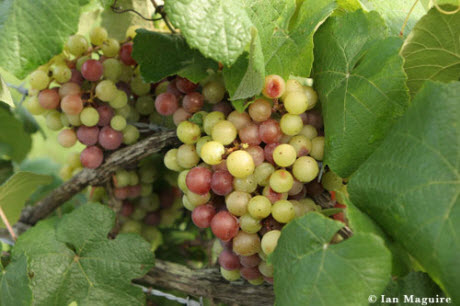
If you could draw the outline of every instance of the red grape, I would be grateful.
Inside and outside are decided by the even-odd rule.
[[[233,110],[231,104],[225,101],[221,101],[213,106],[213,111],[218,111],[222,113],[227,117]]]
[[[277,142],[281,139],[282,135],[279,123],[275,120],[271,119],[268,120],[263,122],[259,127],[259,135],[262,141],[268,144],[272,143]]]
[[[83,64],[81,68],[81,73],[83,77],[87,80],[92,81],[98,81],[101,77],[103,73],[103,66],[101,62],[97,60],[91,59],[87,59]]]
[[[315,127],[317,129],[321,129],[323,126],[323,119],[321,113],[317,110],[309,110],[301,115],[304,125],[311,125]],[[305,120],[304,118],[305,116]]]
[[[258,254],[253,254],[255,255],[247,256],[240,256],[240,262],[242,266],[251,268],[253,267],[257,267],[261,261],[260,256],[259,258]]]
[[[99,134],[99,128],[96,126],[91,127],[85,126],[80,126],[77,131],[77,137],[80,142],[85,145],[93,145],[97,143]]]
[[[90,146],[86,148],[81,152],[80,158],[82,165],[87,168],[94,169],[98,167],[102,164],[103,158],[103,153],[102,151],[99,147],[95,146]]]
[[[79,85],[82,85],[83,81],[83,77],[80,72],[76,69],[71,69],[72,74],[71,78],[69,82],[73,82]]]
[[[314,180],[305,185],[307,189],[307,194],[311,196],[316,196],[321,194],[324,190],[324,189],[320,183],[315,180]]]
[[[266,276],[263,277],[266,282],[270,284],[273,284],[274,282],[274,278],[272,277],[264,277]]]
[[[149,212],[151,213],[147,213],[147,214],[144,218],[144,220],[143,220],[146,225],[152,226],[156,226],[160,224],[161,220],[161,215],[157,212]]]
[[[225,269],[228,270],[235,270],[240,268],[240,260],[238,256],[230,250],[223,250],[220,254],[218,258],[219,265]]]
[[[233,189],[233,177],[229,172],[224,170],[213,172],[211,182],[211,187],[214,193],[223,196],[229,194]]]
[[[76,115],[80,114],[83,108],[83,102],[80,96],[81,95],[67,95],[62,99],[61,104],[61,108],[63,112],[69,115]]]
[[[264,196],[265,196],[269,199],[272,204],[276,202],[277,201],[281,200],[283,198],[283,194],[282,193],[278,193],[276,192],[268,186],[267,187],[266,186],[267,194],[264,194]]]
[[[178,90],[185,94],[193,92],[198,86],[198,84],[196,84],[185,78],[179,77],[176,78],[176,82],[175,84]]]
[[[238,221],[235,216],[233,216],[230,212],[226,211],[220,211],[212,218],[211,223],[211,229],[215,236],[224,241],[228,241],[238,234],[239,228]]]
[[[137,63],[132,57],[133,43],[131,42],[130,42],[123,44],[120,48],[119,52],[119,56],[122,62],[126,65],[136,65]]]
[[[213,218],[216,213],[215,209],[212,205],[208,204],[204,204],[206,205],[200,205],[194,208],[192,212],[192,220],[195,225],[200,228],[207,228],[210,226],[212,218]]]
[[[259,270],[258,267],[251,267],[253,268],[247,267],[242,267],[240,271],[241,276],[247,280],[253,280],[262,277],[262,275]]]
[[[180,124],[181,122],[186,120],[189,119],[192,115],[183,108],[179,108],[174,112],[173,117],[173,121],[176,126]]]
[[[209,169],[202,167],[195,167],[190,170],[187,174],[186,179],[186,183],[187,187],[191,192],[202,195],[208,193],[211,188],[211,183],[212,173]]]
[[[182,103],[183,107],[186,111],[190,113],[194,113],[198,111],[203,107],[204,103],[204,99],[202,95],[200,93],[196,92],[191,92],[184,96]]]
[[[272,143],[265,146],[264,149],[265,160],[273,164],[274,164],[274,162],[273,153],[275,149],[279,144],[280,143]]]
[[[54,89],[46,89],[41,91],[38,96],[38,100],[41,106],[46,109],[54,109],[58,107],[59,106],[60,98],[58,92],[56,88],[52,88]]]
[[[123,204],[121,210],[121,214],[126,217],[129,217],[134,211],[134,205],[132,203],[128,202],[123,202]]]
[[[220,171],[218,170],[228,171],[227,165],[226,164],[226,160],[222,160],[219,164],[215,165],[212,166],[213,171]]]
[[[112,108],[108,105],[105,104],[98,107],[97,106],[97,110],[99,114],[99,118],[98,125],[101,126],[105,126],[110,124],[110,121],[114,115],[114,112]]]
[[[172,206],[176,197],[175,193],[175,189],[171,188],[167,188],[169,189],[164,189],[159,192],[159,197],[160,205],[161,207],[166,209]]]
[[[242,143],[247,143],[247,144],[256,146],[260,144],[261,143],[261,139],[259,135],[259,129],[257,125],[253,124],[249,124],[244,127],[242,127],[239,131],[239,137]]]
[[[263,148],[259,146],[251,146],[246,149],[246,150],[252,157],[254,161],[254,163],[256,167],[264,162],[265,158],[265,153]]]
[[[175,79],[171,81],[170,81],[167,87],[167,93],[171,93],[172,94],[178,99],[181,97],[182,97],[182,95],[181,91],[177,88],[176,84],[177,80]]]
[[[128,196],[129,191],[129,187],[124,187],[120,188],[115,188],[114,191],[114,195],[117,199],[122,200],[126,199]]]
[[[262,228],[259,232],[259,234],[263,236],[266,233],[273,230],[281,230],[283,226],[282,224],[277,221],[271,216],[268,217],[262,221]]]
[[[169,92],[168,92],[160,94],[156,97],[155,102],[155,107],[158,113],[164,116],[168,116],[171,115],[179,108],[178,101],[175,95]]]
[[[122,143],[123,139],[123,133],[115,130],[113,129],[109,126],[106,126],[101,129],[98,139],[100,145],[105,149],[108,150],[114,150],[118,148]]]

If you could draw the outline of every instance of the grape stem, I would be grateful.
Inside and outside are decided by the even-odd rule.
[[[166,12],[164,11],[164,7],[157,4],[155,0],[151,0],[152,3],[155,9],[155,12],[160,14],[166,25],[171,32],[171,33],[176,34],[176,32],[174,28],[170,22],[166,15]]]
[[[5,225],[13,240],[16,241],[17,237],[11,225],[2,208],[0,206],[0,215],[1,219]]]
[[[121,14],[129,12],[135,13],[136,14],[143,19],[147,21],[158,21],[164,18],[163,17],[153,18],[147,18],[137,11],[133,9],[123,9],[117,5],[118,0],[114,0],[113,4],[110,7],[113,12],[117,14]]]

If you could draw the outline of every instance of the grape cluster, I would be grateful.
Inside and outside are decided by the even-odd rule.
[[[242,277],[254,285],[273,281],[273,267],[266,262],[266,257],[274,251],[283,226],[298,216],[321,209],[309,196],[321,193],[324,189],[317,180],[324,151],[323,124],[321,114],[315,107],[318,100],[316,92],[309,86],[305,86],[293,79],[286,81],[275,74],[266,77],[262,95],[254,98],[244,112],[235,111],[225,99],[225,87],[217,81],[205,83],[200,86],[183,81],[187,86],[179,87],[184,95],[179,98],[170,94],[159,95],[155,101],[156,111],[165,116],[172,115],[177,126],[177,135],[183,144],[179,147],[168,151],[164,158],[164,163],[169,169],[179,172],[178,185],[184,194],[182,200],[184,206],[192,212],[192,221],[200,228],[210,228],[215,236],[222,242],[223,248],[218,260],[223,277],[231,281]]]
[[[129,145],[135,143],[140,135],[138,128],[132,124],[147,116],[147,121],[154,108],[151,93],[153,87],[141,79],[138,67],[131,55],[133,45],[131,40],[135,33],[131,28],[127,31],[127,38],[123,43],[108,37],[107,31],[101,27],[96,27],[90,33],[90,43],[83,35],[74,35],[69,38],[62,53],[56,56],[48,63],[32,73],[29,78],[30,88],[29,92],[30,96],[25,102],[25,106],[33,115],[43,115],[46,119],[46,123],[49,129],[59,131],[58,142],[65,148],[74,146],[77,140],[86,146],[80,156],[82,167],[91,168],[98,168],[104,160],[104,152],[114,150],[123,145]]]

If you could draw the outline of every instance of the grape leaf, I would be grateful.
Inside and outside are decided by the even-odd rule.
[[[29,280],[27,274],[27,258],[23,255],[22,255],[8,265],[5,271],[1,271],[1,263],[0,266],[0,305],[13,305],[18,306],[27,305],[31,305],[32,301],[32,293],[29,284]]]
[[[391,256],[384,244],[382,239],[372,234],[358,233],[338,244],[329,243],[336,232],[342,227],[341,223],[329,219],[317,213],[310,213],[287,224],[283,230],[276,249],[271,258],[275,268],[275,280],[274,285],[277,305],[368,305],[368,295],[377,294],[383,291],[390,278],[391,264]],[[343,276],[348,276],[345,282]]]
[[[13,259],[24,253],[29,257],[29,273],[34,275],[31,281],[34,301],[37,305],[67,305],[73,301],[83,305],[93,304],[108,305],[139,305],[145,303],[145,297],[140,289],[131,285],[131,280],[145,274],[153,265],[153,255],[147,242],[137,235],[131,234],[120,234],[113,241],[106,238],[114,223],[115,215],[110,209],[99,204],[89,203],[81,206],[71,213],[65,216],[59,221],[54,218],[40,222],[34,227],[20,236],[13,250]]]
[[[11,177],[4,184],[0,186],[0,206],[3,210],[9,221],[12,224],[16,223],[19,219],[21,211],[26,201],[29,197],[39,186],[48,184],[50,181],[50,177],[29,172],[17,172]],[[5,226],[0,219],[0,228],[5,228]]]
[[[380,0],[360,0],[364,8],[370,11],[375,10],[384,18],[389,29],[391,35],[399,35],[402,27],[407,16],[410,15],[403,33],[405,37],[410,33],[416,22],[425,14],[425,10],[423,6],[420,2],[416,2],[414,9],[410,12],[411,9],[415,2],[414,0],[400,0],[396,1]]]
[[[204,55],[222,63],[227,66],[231,66],[243,52],[251,39],[250,30],[252,24],[245,10],[243,9],[241,0],[226,1],[224,0],[175,0],[175,1],[165,1],[165,10],[171,22],[180,29],[182,34],[191,48],[196,48]]]
[[[0,185],[4,183],[14,172],[14,169],[11,161],[7,160],[0,159]]]
[[[383,21],[376,12],[365,13],[360,10],[340,16],[332,17],[320,28],[315,36],[315,56],[314,69],[315,83],[322,103],[325,129],[325,163],[335,172],[342,177],[348,177],[358,168],[379,145],[385,136],[388,130],[403,113],[408,103],[408,95],[405,83],[406,77],[402,67],[403,61],[398,53],[402,42],[398,37],[387,37],[387,30]]]
[[[426,80],[431,80],[447,82],[455,80],[460,80],[460,12],[452,15],[447,15],[440,12],[434,7],[415,26],[411,34],[407,39],[404,44],[401,52],[405,60],[404,68],[407,74],[408,78],[407,84],[410,90],[411,95],[414,96]],[[443,7],[443,8],[452,10],[452,6]]]
[[[190,49],[182,36],[149,31],[140,29],[134,40],[134,44],[132,56],[140,65],[143,78],[148,81],[153,82],[157,82],[168,76],[177,74],[187,78],[194,82],[198,82],[207,76],[207,69],[217,70],[218,66],[216,62],[210,59],[205,58],[199,51]]]
[[[401,244],[445,291],[455,299],[460,299],[460,265],[458,265],[458,255],[460,251],[460,204],[459,199],[460,187],[460,129],[458,99],[460,95],[460,82],[445,84],[427,81],[415,98],[403,118],[396,124],[382,144],[352,177],[348,185],[348,189],[352,202],[363,211],[372,217],[390,236]]]
[[[31,0],[5,0],[0,2],[0,44],[2,47],[2,52],[0,52],[0,65],[8,71],[12,73],[19,78],[22,79],[37,67],[45,63],[55,55],[62,51],[64,43],[68,38],[68,36],[76,32],[78,24],[80,12],[80,7],[88,3],[90,0],[48,0],[45,6],[41,1]]]
[[[18,120],[10,110],[10,107],[6,104],[0,101],[0,131],[9,131],[6,133],[0,133],[0,156],[5,155],[18,162],[24,159],[31,147],[31,143],[32,141],[30,136],[24,129],[22,122]]]
[[[383,294],[385,297],[398,298],[402,305],[405,300],[405,296],[409,297],[413,295],[417,297],[430,297],[443,296],[443,294],[439,287],[434,283],[426,273],[420,272],[416,272],[412,271],[407,275],[403,278],[391,281],[385,290]],[[381,298],[373,305],[388,305],[388,303],[381,303]]]
[[[0,101],[4,102],[7,104],[12,105],[10,106],[14,105],[14,103],[10,92],[8,87],[1,76],[0,74]]]

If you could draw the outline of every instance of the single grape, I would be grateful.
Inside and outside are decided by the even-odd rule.
[[[262,122],[267,120],[271,117],[272,109],[271,103],[264,99],[256,99],[249,107],[248,111],[251,118],[256,122]]]
[[[46,116],[46,124],[49,129],[52,130],[56,131],[61,129],[63,126],[60,116],[61,115],[58,111],[54,110],[50,111],[49,111]]]
[[[166,92],[173,94],[179,101],[182,97],[182,92],[178,89],[176,85],[177,81],[177,79],[174,79],[169,82],[167,87]]]
[[[292,147],[293,146],[296,152],[297,157],[305,156],[309,154],[312,148],[312,141],[303,135],[297,135],[293,137],[290,139],[289,143]]]
[[[81,93],[81,86],[76,83],[72,82],[69,82],[62,84],[60,88],[59,89],[59,95],[61,99],[69,95],[80,95]]]
[[[53,67],[52,71],[53,77],[55,81],[62,84],[67,82],[71,79],[72,75],[70,68],[69,68],[64,64],[62,65],[57,65]]]
[[[251,234],[241,231],[233,238],[233,250],[236,254],[244,256],[250,256],[255,254],[259,252],[261,247],[261,242],[259,236],[256,234]]]
[[[319,168],[317,163],[315,159],[309,156],[303,156],[299,158],[298,158],[295,163],[294,163],[292,168],[292,172],[295,178],[301,182],[306,183],[311,181],[315,179],[317,176],[319,172]]]
[[[266,186],[265,186],[263,190],[262,195],[268,198],[272,204],[279,200],[288,198],[288,194],[287,192],[283,193],[279,193],[275,191],[268,185]]]
[[[249,282],[254,282],[255,285],[259,285],[263,283],[263,279],[262,275],[256,267],[248,268],[250,267],[242,267],[240,271],[241,276]],[[259,281],[262,280],[262,282]]]
[[[80,114],[74,115],[65,114],[65,115],[67,118],[68,123],[72,125],[73,126],[77,127],[81,125]]]
[[[322,161],[324,157],[324,138],[323,136],[319,136],[312,139],[312,148],[310,154],[312,157],[319,161]]]
[[[103,74],[104,78],[110,80],[114,82],[118,81],[121,75],[122,71],[122,65],[119,60],[112,58],[108,58],[102,63],[103,69]]]
[[[36,70],[30,75],[29,80],[30,87],[37,90],[42,90],[48,87],[48,85],[50,81],[50,79],[45,71],[40,70]]]
[[[187,94],[193,92],[198,86],[198,84],[196,84],[185,78],[181,77],[177,77],[176,80],[176,85],[177,89],[181,91],[182,93]]]
[[[321,182],[321,183],[324,188],[325,189],[329,191],[336,191],[341,189],[343,185],[343,181],[342,178],[332,171],[328,171],[322,175]]]
[[[208,204],[204,204],[206,205],[201,205],[194,208],[192,214],[192,220],[195,225],[200,228],[206,228],[210,227],[212,218],[213,218],[216,213],[215,209],[212,205]]]
[[[304,92],[307,97],[308,104],[308,108],[306,109],[310,110],[310,109],[314,108],[317,103],[318,99],[318,95],[317,95],[316,91],[314,91],[312,87],[308,86],[304,86]]]
[[[225,94],[225,88],[223,84],[219,82],[215,81],[211,81],[204,85],[202,92],[203,95],[205,100],[211,104],[215,104],[219,102],[224,98]]]
[[[292,136],[300,133],[303,127],[303,123],[302,118],[298,115],[293,115],[288,113],[284,115],[283,115],[280,121],[280,126],[281,130],[284,134]]]
[[[240,272],[237,268],[237,270],[225,270],[225,269],[221,267],[220,270],[222,277],[228,281],[233,282],[231,281],[235,281],[239,279],[240,279]]]
[[[213,105],[212,110],[213,111],[217,111],[222,113],[226,116],[228,116],[233,110],[231,104],[226,101],[222,101],[218,103]]]
[[[186,193],[186,197],[190,203],[192,205],[195,207],[202,205],[208,202],[209,201],[211,196],[210,193],[202,194],[197,194],[192,192],[188,190]]]
[[[251,197],[252,196],[248,193],[239,191],[234,191],[227,195],[225,201],[227,209],[234,215],[237,216],[241,216],[247,213],[247,206]]]
[[[88,106],[83,109],[80,114],[80,119],[82,123],[83,124],[90,127],[93,126],[97,125],[97,124],[99,120],[99,114],[97,110],[95,108]]]
[[[140,135],[139,130],[135,126],[128,124],[122,132],[123,134],[123,143],[127,145],[130,145],[135,143],[138,139]]]
[[[248,113],[244,112],[241,113],[235,110],[229,114],[227,120],[233,123],[233,124],[238,131],[246,126],[251,123],[251,118]]]
[[[275,170],[274,166],[270,163],[264,162],[255,168],[254,174],[257,184],[264,187],[268,185],[269,184],[269,180],[271,175]]]
[[[78,57],[85,53],[88,49],[88,43],[85,37],[77,34],[77,35],[70,36],[68,40],[66,45],[69,52],[73,55],[77,57]]]
[[[170,149],[166,154],[164,158],[164,163],[167,168],[174,171],[178,172],[183,170],[184,169],[180,166],[179,165],[177,159],[177,155],[178,149]]]
[[[274,273],[274,268],[272,264],[269,264],[265,261],[261,261],[258,266],[258,268],[261,274],[266,277],[273,277]]]
[[[91,127],[85,126],[80,126],[77,131],[77,137],[80,142],[85,145],[90,146],[96,144],[98,140],[99,132],[99,128],[96,126]]]
[[[254,234],[258,232],[262,227],[260,220],[254,218],[250,215],[249,214],[245,214],[239,218],[239,222],[241,230],[245,232],[250,234]]]
[[[262,224],[263,226],[259,233],[262,237],[267,233],[274,230],[282,230],[282,229],[284,225],[275,220],[272,216],[270,216],[262,220]],[[259,256],[263,259],[261,260],[265,260],[267,259],[267,255],[263,252],[259,252]]]
[[[186,193],[188,189],[186,183],[186,177],[188,173],[191,170],[184,170],[179,173],[177,180],[177,185],[183,193]]]
[[[237,130],[231,122],[226,120],[223,120],[218,122],[213,126],[211,135],[214,141],[220,142],[224,145],[228,145],[232,143],[236,138],[237,134]]]
[[[101,149],[99,147],[95,146],[89,146],[82,151],[80,157],[82,165],[87,168],[93,169],[97,168],[102,164],[103,158],[103,153]]]
[[[275,220],[281,223],[287,223],[291,221],[296,215],[295,212],[294,207],[290,201],[284,200],[279,200],[273,204],[273,206],[271,210],[272,215]]]
[[[60,145],[67,148],[71,147],[76,143],[77,139],[77,137],[74,130],[72,129],[63,129],[58,135],[58,141]]]
[[[114,150],[118,148],[122,144],[123,138],[123,134],[120,132],[115,130],[108,126],[104,126],[101,130],[99,134],[98,140],[100,145],[105,149],[108,150]]]
[[[211,183],[211,188],[214,193],[218,195],[224,196],[230,193],[233,189],[233,177],[229,172],[224,170],[219,170],[221,171],[217,171],[212,174]]]
[[[262,251],[267,255],[270,255],[275,249],[277,245],[279,237],[280,237],[281,233],[281,231],[277,230],[273,230],[268,232],[262,237],[261,244]]]
[[[264,87],[262,92],[264,96],[271,99],[280,98],[283,94],[285,90],[286,85],[285,82],[282,77],[281,77],[277,75],[269,75],[264,78],[266,79],[265,80]]]
[[[288,144],[281,144],[277,146],[273,152],[273,158],[276,164],[281,167],[288,167],[292,165],[296,160],[296,152],[294,148],[294,147]]]
[[[150,92],[151,86],[149,83],[144,82],[140,76],[135,76],[137,77],[132,78],[130,82],[130,85],[132,92],[138,96],[142,96],[146,95]],[[126,67],[124,64],[123,67]],[[123,76],[123,72],[122,70],[122,74]]]
[[[278,170],[277,170],[270,176],[269,185],[270,183],[270,188],[274,190],[275,192],[282,193],[288,192],[292,187],[293,183],[293,178],[291,174],[287,171],[282,169]]]
[[[202,136],[204,137],[200,137],[196,144],[196,149],[197,153],[201,158],[201,150],[204,145],[209,142],[213,140],[212,139],[210,136]]]
[[[136,102],[135,107],[137,111],[141,115],[148,115],[151,113],[155,110],[155,106],[153,98],[149,96],[141,96],[143,97],[139,97]]]
[[[119,115],[114,115],[110,121],[110,127],[115,130],[117,131],[121,131],[125,128],[127,123],[125,118]]]
[[[89,35],[91,43],[94,45],[99,46],[107,39],[108,35],[107,31],[105,28],[101,27],[96,27],[91,30]]]
[[[203,126],[204,130],[207,135],[211,135],[212,134],[212,130],[215,124],[216,125],[219,121],[224,120],[225,120],[225,117],[223,113],[219,112],[212,112],[208,114],[207,114],[203,121]]]
[[[192,122],[188,121],[182,121],[177,128],[177,135],[180,141],[181,141],[186,144],[193,144],[197,142],[200,137],[201,133],[200,127],[196,124]]]
[[[225,153],[225,147],[220,143],[215,141],[211,141],[204,144],[201,149],[200,155],[204,162],[205,162],[210,165],[216,165],[220,163],[221,163],[223,154]]]
[[[193,167],[197,165],[200,159],[196,151],[196,149],[194,145],[187,144],[183,144],[178,148],[177,157],[178,164],[183,168],[188,169]]]
[[[318,110],[312,109],[314,110],[310,110],[303,114],[302,115],[303,123],[306,125],[311,125],[317,129],[321,129],[323,126],[323,119],[321,114]]]
[[[251,155],[247,152],[242,150],[238,150],[233,152],[228,156],[227,161],[227,167],[230,173],[235,177],[239,178],[243,178],[250,175],[254,172],[255,167],[254,162]]]
[[[255,192],[258,186],[254,175],[253,174],[242,178],[235,178],[233,182],[233,186],[234,190],[246,192],[250,193]]]
[[[253,267],[257,267],[260,265],[261,261],[261,259],[258,254],[253,254],[255,255],[247,256],[241,256],[239,257],[240,261],[240,263],[242,266],[251,268]]]
[[[214,235],[218,238],[224,241],[228,241],[237,235],[239,227],[237,219],[232,214],[227,211],[220,211],[212,218],[211,223],[211,229]],[[253,254],[248,254],[251,255]]]
[[[304,184],[294,179],[294,182],[292,188],[288,191],[288,195],[291,196],[297,195],[297,194],[303,190],[304,186]]]
[[[40,115],[44,114],[47,110],[48,109],[43,108],[40,104],[37,97],[35,96],[30,96],[32,97],[28,97],[24,103],[24,106],[31,114],[36,115]]]
[[[70,126],[70,123],[68,119],[67,114],[63,113],[60,113],[60,119],[63,126],[66,127]]]
[[[38,96],[38,101],[43,108],[48,109],[55,109],[59,106],[60,98],[57,89],[53,88],[54,89],[47,89],[40,91],[39,95]]]
[[[124,223],[120,230],[120,233],[132,233],[140,235],[142,231],[142,224],[138,221],[133,220],[129,220],[125,223]]]
[[[308,106],[307,96],[306,96],[304,92],[292,92],[288,94],[284,100],[284,104],[285,108],[288,112],[289,113],[295,115],[299,115],[303,113],[307,110]]]
[[[114,111],[113,110],[110,106],[106,105],[100,105],[97,109],[99,116],[98,126],[104,126],[109,125],[111,120],[114,115]]]
[[[167,92],[161,94],[156,97],[155,102],[155,107],[158,113],[164,116],[168,116],[173,114],[178,108],[179,107],[177,99],[173,94]]]
[[[101,48],[102,51],[104,56],[109,57],[114,57],[119,54],[118,53],[120,48],[119,42],[116,39],[110,38],[108,39],[107,39],[102,43]]]
[[[194,113],[198,111],[203,107],[204,103],[204,99],[202,95],[200,93],[196,92],[191,92],[187,94],[186,94],[183,99],[182,101],[182,105],[185,110],[190,113]]]
[[[270,201],[267,197],[259,195],[254,197],[249,201],[248,206],[248,211],[251,216],[257,219],[261,219],[265,218],[269,216],[271,212],[272,205]]]
[[[254,161],[254,163],[256,167],[263,163],[265,159],[265,155],[264,150],[262,147],[258,146],[251,146],[244,150],[246,151],[251,155]]]
[[[115,85],[112,81],[108,80],[104,80],[99,83],[98,84],[95,89],[96,96],[101,100],[105,102],[108,102],[116,98],[118,91]]]
[[[240,267],[240,258],[234,253],[230,250],[223,250],[220,254],[218,258],[218,262],[220,266],[227,270],[232,270],[239,269]]]
[[[182,122],[187,120],[193,115],[189,113],[183,108],[179,108],[174,112],[173,117],[173,121],[176,126],[177,126]]]
[[[280,139],[282,135],[280,127],[278,122],[272,119],[270,119],[260,124],[259,129],[259,135],[262,141],[268,144],[278,142]]]
[[[239,130],[239,137],[242,143],[245,143],[252,146],[258,146],[261,142],[262,141],[259,135],[259,128],[257,125],[250,123],[244,127]]]
[[[302,135],[311,140],[316,137],[317,137],[318,134],[317,131],[314,126],[310,125],[305,125],[302,129],[300,133],[300,135]]]
[[[209,192],[211,188],[212,171],[203,167],[195,167],[190,170],[187,175],[186,180],[187,188],[191,191],[198,194],[205,194]]]
[[[290,79],[286,81],[286,86],[285,91],[281,98],[284,101],[287,95],[292,92],[303,92],[304,90],[303,86],[300,83],[300,82],[294,79]]]
[[[121,109],[127,106],[128,100],[127,94],[123,91],[121,90],[117,90],[115,93],[114,98],[109,101],[109,105],[113,108],[119,110],[117,109]]]
[[[97,81],[102,77],[103,73],[103,65],[100,61],[92,59],[88,59],[88,60],[84,62],[81,68],[81,71],[82,75],[86,80],[95,82],[96,81]]]
[[[121,61],[126,65],[135,65],[138,63],[132,58],[133,44],[132,42],[129,42],[122,45],[119,51],[119,56]]]

